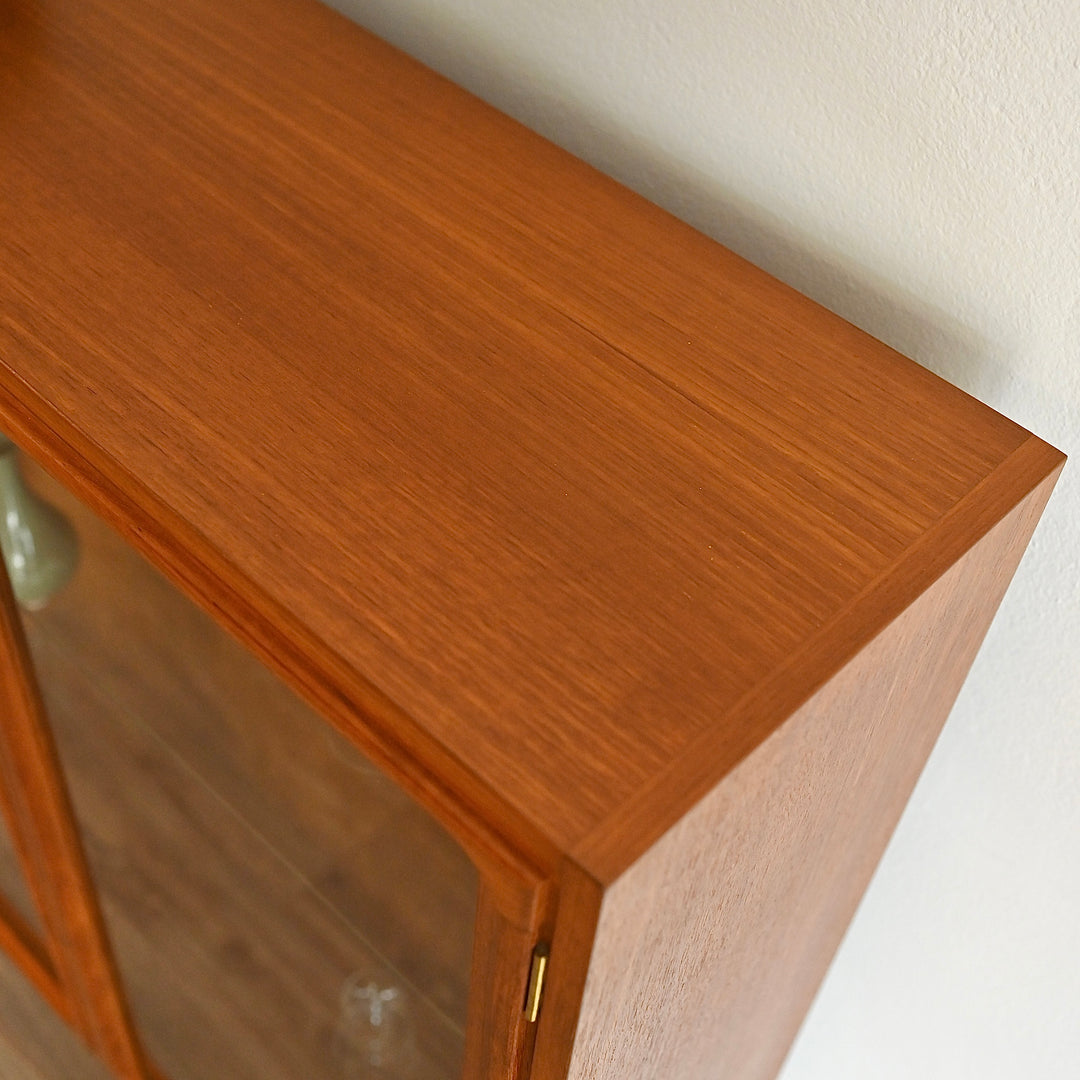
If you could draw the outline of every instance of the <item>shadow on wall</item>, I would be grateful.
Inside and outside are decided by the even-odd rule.
[[[660,147],[595,102],[591,102],[525,56],[511,54],[486,26],[470,23],[467,10],[382,0],[329,0],[334,7],[484,99],[876,337],[984,401],[996,401],[1013,374],[987,340],[942,311],[891,283],[725,184],[722,177],[710,175]]]

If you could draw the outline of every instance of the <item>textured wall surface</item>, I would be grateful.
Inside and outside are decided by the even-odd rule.
[[[352,17],[1072,454],[1080,456],[1080,5],[1070,0],[570,0],[334,0]],[[786,1065],[783,1080],[1060,1080],[1080,1071],[1080,462],[1071,462],[908,810]]]

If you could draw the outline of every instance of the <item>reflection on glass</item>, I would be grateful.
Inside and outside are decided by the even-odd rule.
[[[414,1077],[418,1070],[418,1055],[413,1028],[414,1009],[403,986],[386,980],[384,972],[357,972],[351,974],[341,989],[339,1022],[334,1038],[339,1075],[350,1080]]]
[[[442,828],[82,507],[34,472],[30,478],[75,522],[82,550],[78,575],[43,611],[26,616],[28,634],[92,868],[137,1024],[151,1055],[171,1080],[369,1080],[455,1080],[460,1072],[476,890],[475,870]]]

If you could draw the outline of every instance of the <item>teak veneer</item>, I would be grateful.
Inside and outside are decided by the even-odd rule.
[[[313,0],[0,0],[0,427],[262,660],[451,833],[479,873],[464,1071],[467,1080],[657,1077],[763,1079],[774,1074],[950,706],[1063,463],[1060,452]],[[151,1076],[110,958],[9,594],[2,666],[15,721],[0,755],[6,808],[48,933],[44,948],[6,918],[0,941],[120,1077]],[[550,943],[550,962],[537,1024],[522,1011],[533,949]]]

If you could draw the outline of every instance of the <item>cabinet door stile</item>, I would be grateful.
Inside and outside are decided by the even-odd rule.
[[[499,903],[499,891],[482,878],[477,905],[463,1080],[488,1080],[505,1077],[509,1080],[523,1080],[531,1074],[529,1068],[535,1040],[536,1026],[525,1013],[525,1000],[534,950],[538,944],[550,939],[551,927],[550,892],[546,883],[538,883],[532,893],[533,902],[524,919],[516,918]]]

